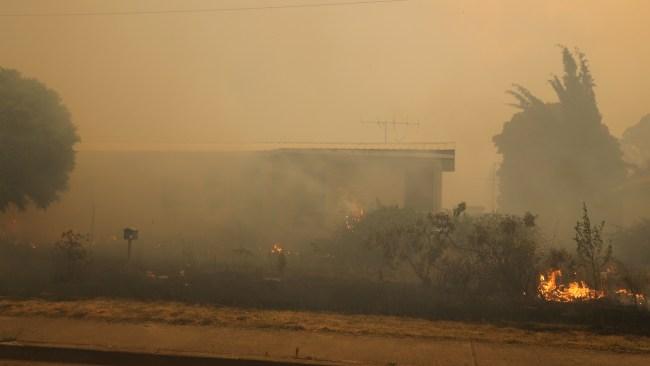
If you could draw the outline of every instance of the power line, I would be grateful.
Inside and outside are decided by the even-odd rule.
[[[373,5],[411,1],[409,0],[359,0],[355,1],[327,2],[307,4],[277,5],[242,7],[211,8],[189,9],[161,10],[125,11],[101,12],[74,12],[52,13],[0,13],[0,17],[61,17],[84,16],[120,16],[143,15],[185,14],[207,13],[252,11],[261,10],[273,10],[303,8],[336,7],[343,6]]]

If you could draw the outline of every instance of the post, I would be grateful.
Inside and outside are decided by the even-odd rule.
[[[125,228],[124,230],[123,237],[125,241],[126,239],[128,243],[127,256],[127,262],[130,262],[131,257],[132,245],[132,241],[138,239],[138,230],[133,228]]]

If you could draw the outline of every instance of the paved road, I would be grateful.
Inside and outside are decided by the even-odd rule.
[[[282,330],[247,329],[157,324],[135,324],[113,323],[71,319],[0,317],[0,340],[31,344],[51,344],[69,346],[96,347],[141,352],[152,352],[205,354],[234,357],[294,359],[297,349],[299,358],[348,362],[357,364],[384,365],[393,363],[399,365],[428,365],[475,366],[510,365],[543,366],[615,365],[644,366],[650,365],[650,354],[627,354],[577,349],[507,344],[366,336],[355,336],[333,333],[322,333]],[[20,363],[5,363],[9,365],[25,365]]]
[[[19,361],[8,361],[0,360],[0,366],[97,366],[97,365],[72,364],[53,363],[47,362],[41,362]]]

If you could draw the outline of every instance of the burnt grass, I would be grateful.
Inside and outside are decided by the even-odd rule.
[[[102,260],[89,263],[73,278],[64,278],[57,274],[48,253],[37,255],[30,254],[28,248],[4,254],[0,264],[0,296],[17,299],[36,298],[48,300],[66,300],[104,298],[181,302],[191,304],[205,304],[256,309],[322,311],[349,314],[383,315],[412,317],[430,320],[445,320],[483,322],[529,330],[566,331],[568,326],[603,334],[624,334],[650,336],[650,311],[635,306],[625,305],[606,299],[586,302],[564,303],[552,303],[541,300],[537,295],[512,297],[486,293],[467,293],[461,287],[451,290],[438,288],[434,285],[427,287],[411,282],[390,282],[330,274],[326,275],[294,271],[278,276],[269,275],[268,271],[244,271],[213,268],[181,271],[169,269],[167,278],[151,278],[142,267],[124,265],[123,261]]]
[[[124,271],[115,271],[82,280],[33,282],[7,286],[7,278],[3,280],[0,290],[0,295],[15,298],[40,298],[48,300],[64,300],[104,298],[184,302],[190,304],[204,304],[259,309],[320,311],[350,314],[364,314],[414,317],[430,320],[445,320],[483,322],[526,329],[532,331],[565,331],[569,325],[602,334],[629,334],[650,336],[650,312],[633,306],[623,305],[607,300],[571,303],[549,303],[536,298],[514,300],[490,297],[463,297],[437,292],[435,288],[426,288],[416,284],[381,282],[353,279],[320,277],[288,276],[282,279],[261,277],[253,274],[233,272],[220,272],[174,277],[165,280],[151,279],[138,272]]]

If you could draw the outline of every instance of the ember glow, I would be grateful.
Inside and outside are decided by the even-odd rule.
[[[635,305],[644,305],[648,302],[644,294],[635,293],[627,289],[620,289],[616,291],[616,294],[621,301],[631,303]]]
[[[603,291],[598,291],[587,286],[587,285],[584,281],[572,282],[566,284],[558,283],[562,275],[561,270],[551,270],[545,275],[540,273],[538,290],[541,297],[546,301],[561,302],[588,301],[601,298],[605,296]]]
[[[271,249],[271,253],[274,254],[281,254],[284,250],[282,246],[278,243],[275,244],[274,243]]]
[[[364,210],[361,208],[354,212],[345,216],[345,226],[347,230],[353,230],[357,224],[361,221],[365,214]]]

